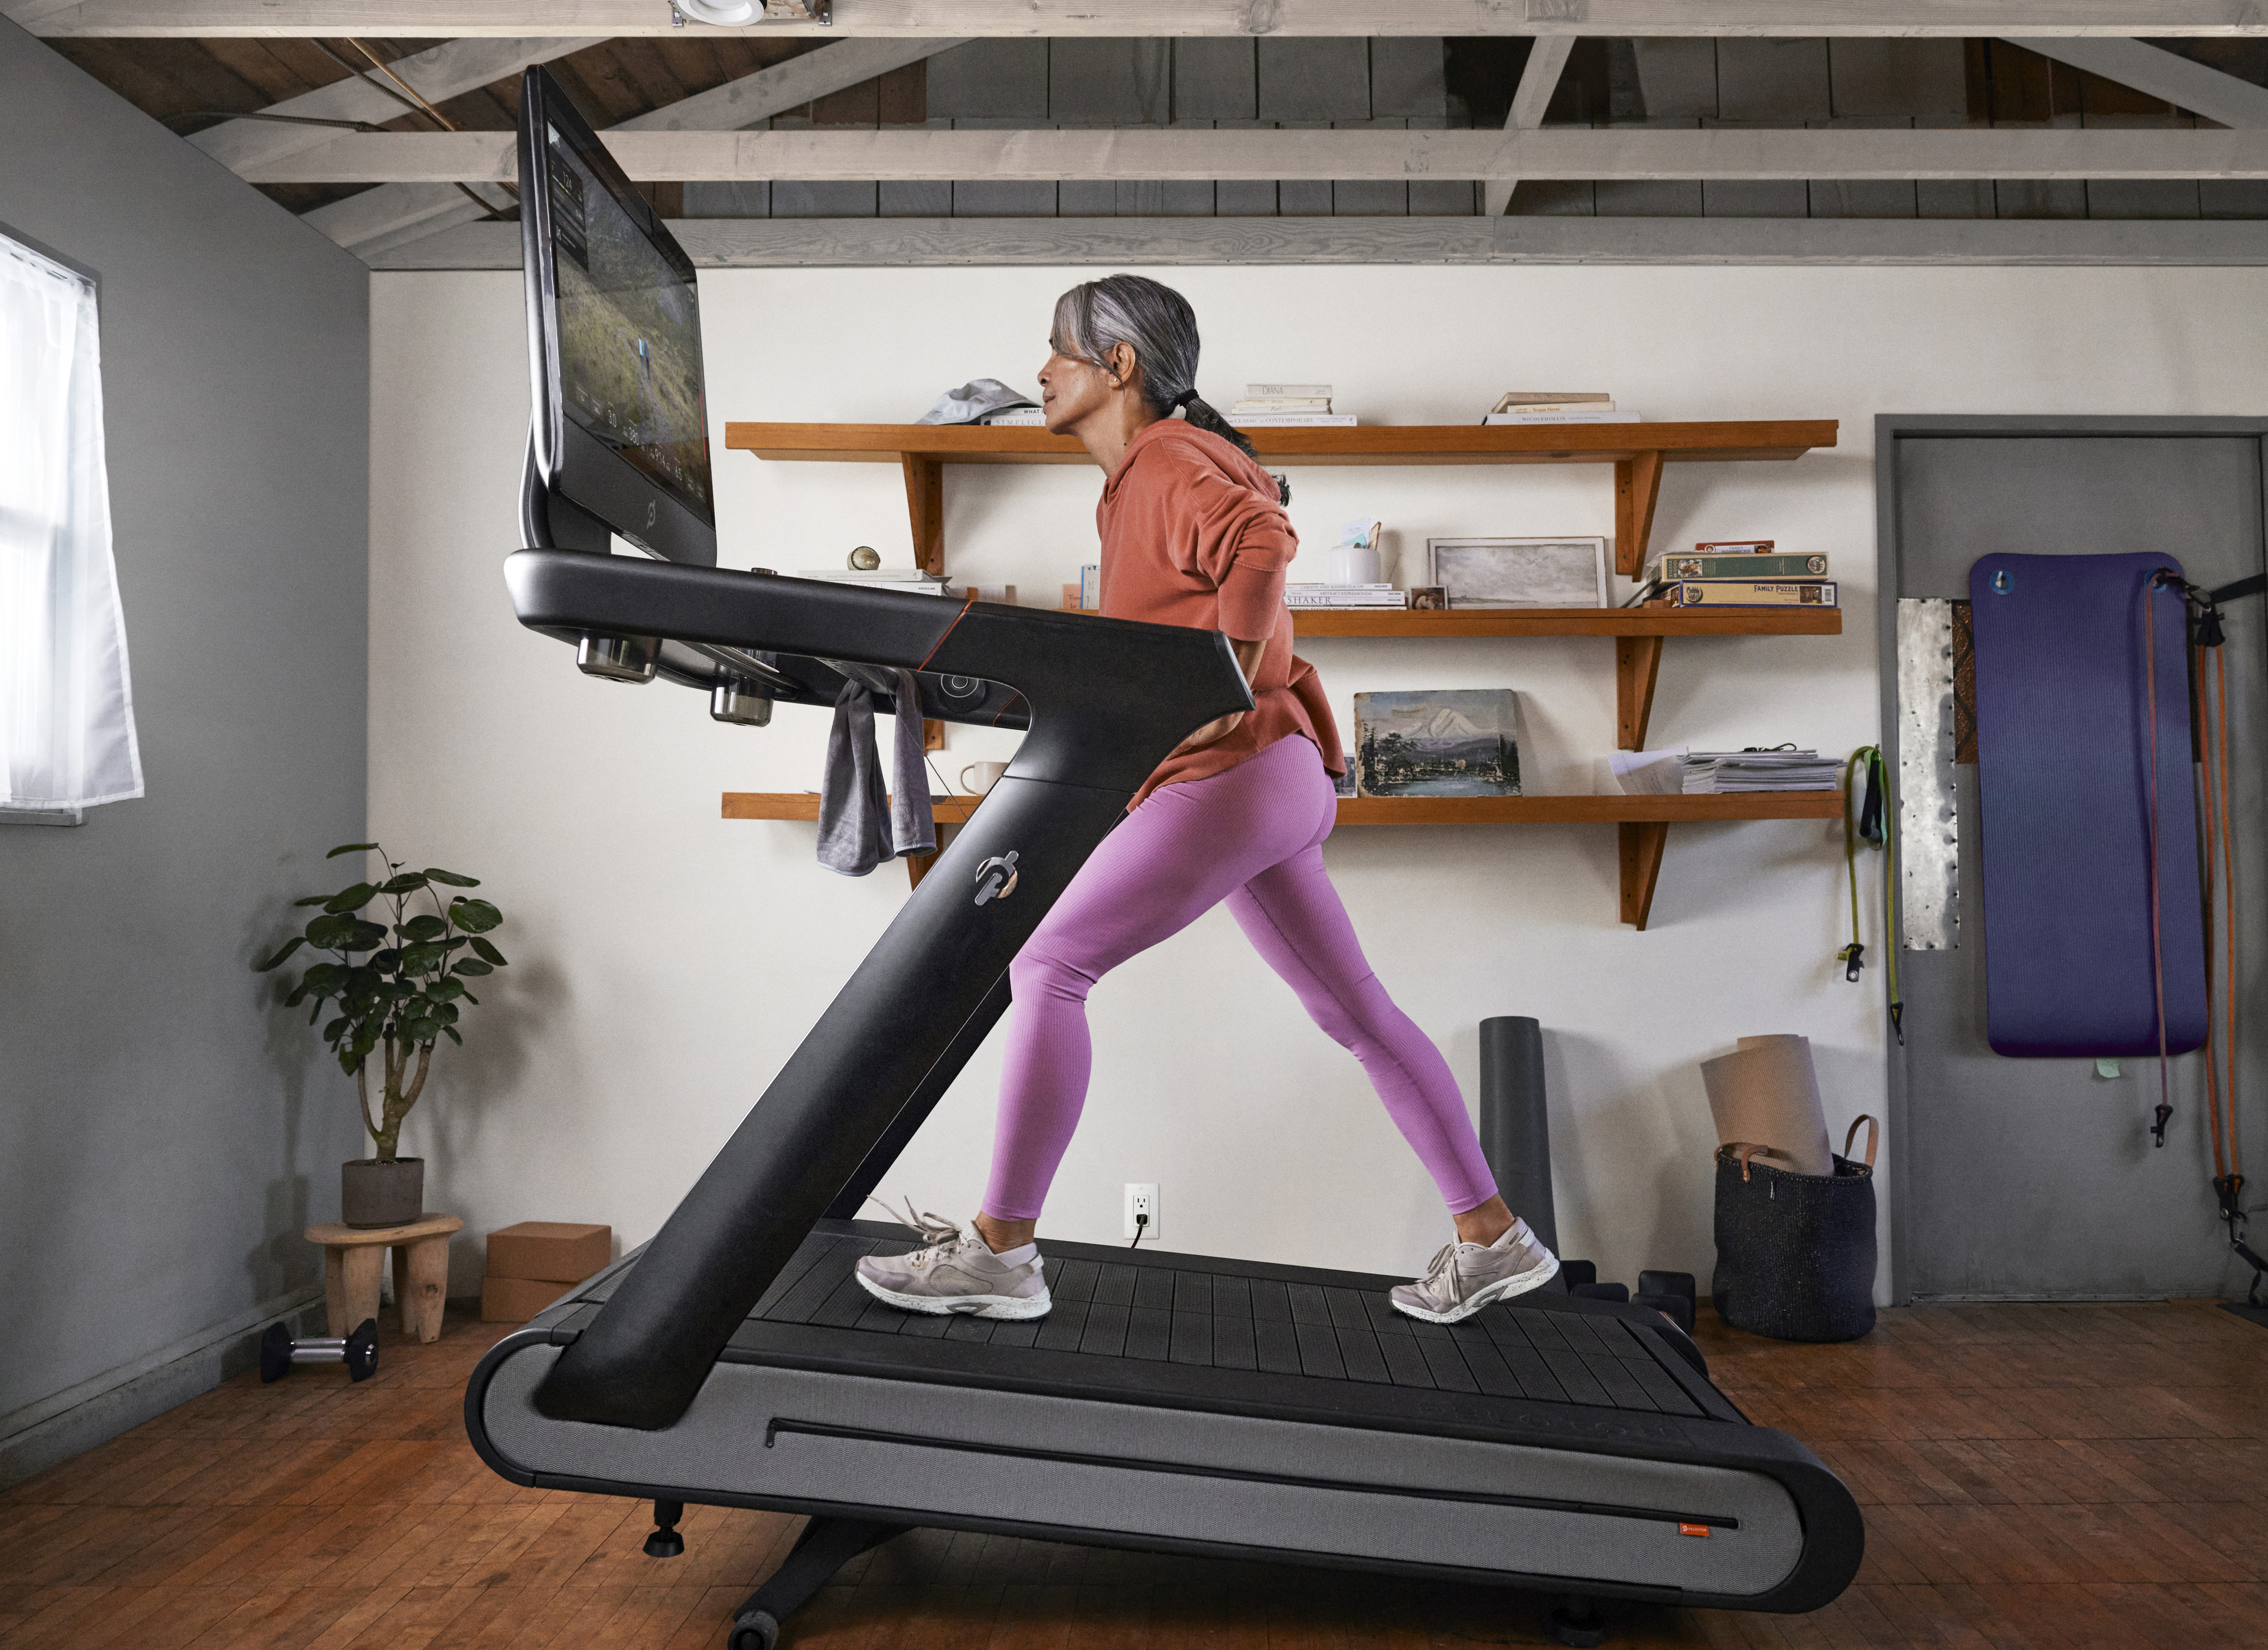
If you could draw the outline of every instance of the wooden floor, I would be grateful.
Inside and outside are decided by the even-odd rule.
[[[1613,1644],[1743,1646],[2003,1646],[2040,1650],[2268,1646],[2268,1331],[2201,1303],[2119,1307],[1935,1307],[1889,1312],[1866,1342],[1830,1347],[1784,1346],[1706,1324],[1702,1337],[1719,1382],[1752,1418],[1800,1437],[1850,1483],[1866,1511],[1869,1550],[1859,1580],[1834,1605],[1802,1618],[1629,1608],[1615,1615]],[[479,1465],[461,1431],[460,1396],[473,1362],[502,1330],[453,1317],[436,1346],[385,1343],[379,1375],[357,1387],[334,1368],[303,1369],[273,1388],[248,1375],[0,1496],[0,1646],[474,1648],[723,1646],[732,1609],[784,1555],[798,1521],[769,1514],[693,1508],[681,1558],[645,1558],[646,1509],[627,1502],[513,1488]],[[998,1538],[917,1531],[858,1561],[792,1625],[785,1642],[802,1650],[961,1650],[1087,1646],[1452,1646],[1543,1642],[1544,1599],[1491,1589],[1422,1585],[1330,1572],[1121,1553]]]

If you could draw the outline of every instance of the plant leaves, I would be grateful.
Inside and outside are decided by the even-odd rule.
[[[337,950],[348,948],[357,929],[364,924],[351,913],[335,913],[318,917],[308,922],[304,937],[309,944],[324,950]]]
[[[461,896],[452,902],[449,909],[452,921],[468,934],[482,933],[497,927],[504,919],[497,907],[484,900]]]
[[[329,898],[322,907],[326,912],[342,913],[358,910],[378,895],[379,890],[370,883],[361,882],[351,886]]]
[[[345,844],[334,848],[326,854],[326,859],[335,858],[347,853],[352,852],[373,851],[379,848],[379,844],[376,843],[363,843]]]
[[[483,938],[474,936],[468,940],[473,952],[485,962],[495,967],[506,967],[506,961],[493,943]]]
[[[414,976],[432,972],[443,964],[446,956],[446,950],[438,945],[417,944],[406,947],[401,950],[400,969],[403,975]]]
[[[450,971],[453,975],[475,976],[487,975],[494,971],[489,963],[474,959],[465,959],[457,962]]]
[[[480,887],[480,880],[452,872],[429,866],[423,874],[433,881],[456,887]]]
[[[461,1036],[453,1027],[444,1027],[443,1030],[453,1042],[460,1046],[464,1042]]]
[[[367,951],[377,946],[387,937],[387,930],[378,923],[358,919],[355,923],[354,930],[346,948],[354,951]]]
[[[253,971],[264,973],[276,968],[305,943],[305,936],[294,936],[264,961],[253,964]]]
[[[437,940],[446,932],[447,925],[440,917],[427,913],[415,917],[394,931],[404,939],[412,942],[423,942]]]
[[[407,873],[392,877],[379,886],[378,892],[388,895],[396,895],[414,892],[427,886],[427,878],[421,873]]]
[[[295,900],[292,905],[298,907],[320,906],[327,903],[331,895],[315,895]]]

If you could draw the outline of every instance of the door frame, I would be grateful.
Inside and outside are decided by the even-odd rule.
[[[1896,626],[1903,563],[1897,470],[1899,444],[1904,438],[2117,437],[2154,438],[2249,436],[2263,441],[2262,520],[2268,524],[2268,416],[1884,414],[1874,417],[1874,459],[1877,513],[1877,613],[1881,732],[1878,740],[1894,786],[1899,771]],[[1909,1071],[1904,1045],[1893,1035],[1886,1043],[1885,1119],[1888,1134],[1891,1304],[1911,1303],[1910,1177],[1906,1139]],[[1885,947],[1900,945],[1902,888],[1893,883],[1884,907]]]

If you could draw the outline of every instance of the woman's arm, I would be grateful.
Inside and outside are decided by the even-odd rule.
[[[1240,725],[1245,713],[1240,711],[1218,718],[1203,726],[1178,744],[1169,755],[1169,758],[1205,748],[1226,737]],[[1232,638],[1232,646],[1239,667],[1248,686],[1256,681],[1267,645],[1267,640],[1239,641]]]

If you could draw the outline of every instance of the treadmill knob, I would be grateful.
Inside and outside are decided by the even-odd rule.
[[[988,858],[980,867],[976,877],[977,889],[975,904],[980,907],[992,899],[1005,899],[1012,894],[1016,886],[1018,851],[1012,851],[1005,856]]]

